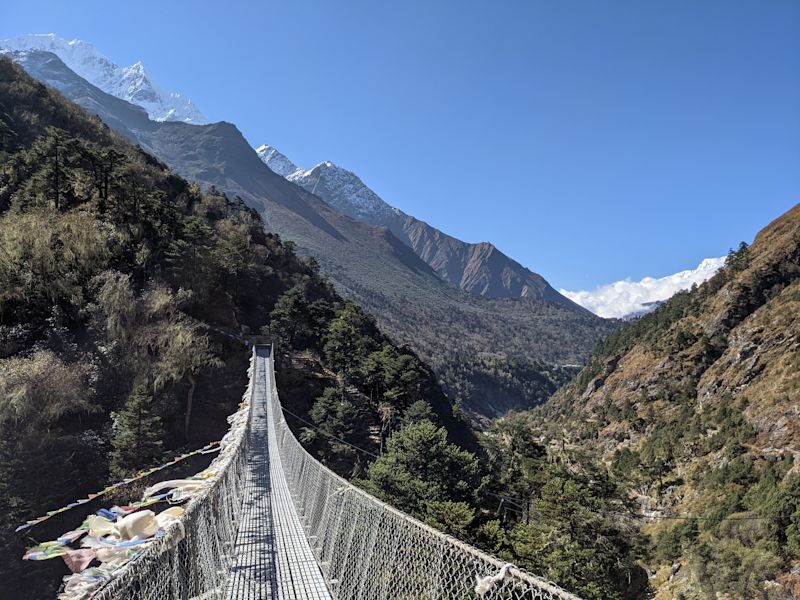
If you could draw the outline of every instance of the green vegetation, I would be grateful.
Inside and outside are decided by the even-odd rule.
[[[640,563],[647,552],[620,484],[668,478],[671,466],[689,451],[695,434],[679,436],[679,424],[691,416],[695,433],[715,426],[718,436],[707,443],[732,459],[722,482],[710,476],[702,485],[728,494],[716,521],[700,525],[697,535],[679,531],[659,544],[661,557],[675,556],[677,546],[730,567],[728,557],[746,557],[759,574],[796,555],[798,544],[797,484],[769,485],[784,478],[786,465],[749,465],[740,449],[750,434],[737,403],[695,418],[687,407],[645,445],[617,455],[611,472],[563,443],[546,449],[535,436],[532,420],[516,414],[496,423],[480,441],[440,388],[435,373],[409,348],[396,346],[361,308],[340,298],[312,260],[298,258],[291,245],[264,231],[259,215],[240,201],[186,182],[5,60],[0,60],[0,168],[0,508],[7,526],[97,488],[103,481],[152,464],[182,449],[218,438],[242,391],[247,354],[241,338],[258,331],[275,337],[280,348],[279,378],[292,378],[298,369],[309,375],[313,394],[286,394],[287,418],[313,453],[375,494],[433,525],[552,579],[587,598],[634,599],[648,597],[647,581]],[[445,352],[448,365],[466,365],[451,381],[480,386],[503,380],[508,390],[534,395],[548,392],[570,372],[536,363],[538,377],[529,378],[531,364],[487,354],[460,363],[452,360],[456,338],[471,328],[470,318],[433,312],[449,333],[426,349]],[[724,528],[735,512],[750,512],[776,523],[777,545],[752,548],[752,533]],[[618,419],[655,432],[652,415],[644,419],[636,400],[594,415],[606,421]],[[678,345],[698,344],[702,336],[688,326]],[[566,318],[562,308],[540,307],[536,317]],[[729,585],[752,586],[739,570]],[[554,331],[545,328],[532,346],[540,347]],[[683,388],[674,385],[661,395],[677,398]],[[520,302],[515,307],[523,320],[532,307]],[[744,482],[735,494],[728,489],[732,480]],[[583,339],[586,331],[578,328],[569,339]],[[512,335],[514,322],[497,324]]]
[[[528,414],[514,414],[494,424],[484,441],[493,477],[490,490],[496,506],[499,498],[511,511],[498,511],[504,520],[496,525],[489,521],[491,544],[500,555],[531,571],[541,573],[587,599],[645,598],[648,592],[647,576],[639,563],[646,551],[645,539],[639,534],[632,508],[619,492],[616,481],[601,467],[587,457],[562,448],[546,449],[537,441]],[[487,536],[486,525],[481,532]]]
[[[798,388],[796,350],[800,335],[799,309],[800,211],[797,207],[762,230],[752,246],[743,243],[729,254],[725,267],[705,284],[677,295],[651,314],[621,328],[598,346],[584,371],[529,417],[532,428],[554,443],[604,461],[623,494],[633,498],[652,519],[642,518],[638,522],[651,536],[650,550],[641,557],[651,570],[672,573],[652,580],[659,595],[696,600],[724,597],[738,600],[794,597],[800,589],[800,579],[792,572],[800,557],[797,533],[800,504],[794,457],[797,453],[796,409]]]
[[[300,353],[311,353],[318,356],[326,370],[336,376],[331,384],[325,387],[308,409],[308,416],[316,428],[301,428],[301,438],[312,446],[322,460],[331,460],[331,466],[347,475],[362,474],[364,455],[352,447],[357,446],[373,454],[383,451],[387,437],[406,423],[429,419],[445,427],[451,440],[467,447],[477,448],[474,437],[467,421],[455,415],[449,400],[443,395],[432,372],[410,350],[397,348],[378,328],[374,319],[351,302],[341,302],[329,286],[304,284],[287,290],[277,301],[271,313],[269,326],[263,328],[285,344],[284,348]]]
[[[703,598],[714,598],[719,593],[734,598],[783,598],[781,586],[765,587],[763,581],[773,579],[784,569],[784,565],[799,558],[798,525],[800,521],[800,478],[796,475],[783,478],[789,465],[777,460],[757,467],[751,460],[743,460],[721,473],[714,470],[698,488],[704,492],[716,491],[719,505],[716,511],[709,510],[709,517],[704,519],[688,518],[661,529],[654,537],[653,555],[656,560],[671,563],[682,560],[688,564],[695,585]],[[790,588],[797,583],[788,576],[782,579]]]
[[[468,537],[475,515],[475,502],[481,488],[479,463],[476,456],[447,441],[447,432],[426,419],[401,427],[389,440],[387,451],[369,466],[367,479],[360,483],[368,490],[380,496],[393,505],[411,514],[415,514],[432,525],[460,537]]]
[[[113,426],[114,434],[112,439],[111,474],[121,477],[131,470],[143,464],[148,464],[157,460],[162,455],[163,439],[164,435],[160,417],[154,411],[152,394],[146,389],[139,387],[134,389],[126,402],[122,411],[118,416]]]
[[[522,410],[542,403],[576,374],[580,367],[557,365],[535,358],[533,352],[526,358],[520,357],[521,349],[514,353],[506,353],[488,345],[474,351],[463,349],[453,340],[450,346],[432,344],[425,360],[433,366],[448,395],[469,411],[470,415],[488,425],[488,416],[501,416],[512,410]],[[552,320],[542,319],[544,328],[561,326],[556,324],[563,315],[554,315]],[[524,336],[518,336],[512,343],[523,341]],[[611,331],[611,323],[607,322],[607,330]],[[453,324],[456,330],[461,327],[457,324]],[[464,330],[464,340],[469,337]]]
[[[101,487],[104,481],[146,467],[177,451],[219,438],[226,428],[225,418],[240,400],[248,354],[241,337],[269,323],[279,298],[296,288],[324,297],[330,312],[316,313],[314,306],[300,311],[324,330],[343,303],[319,276],[315,265],[300,258],[276,236],[265,233],[259,215],[238,199],[231,200],[212,189],[207,193],[170,173],[162,164],[122,140],[103,125],[2,58],[0,70],[0,293],[0,511],[3,515],[2,538],[17,522]]]

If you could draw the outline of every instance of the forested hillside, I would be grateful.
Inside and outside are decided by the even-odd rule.
[[[528,425],[541,431],[557,446],[585,451],[602,458],[624,484],[644,516],[644,529],[654,537],[650,560],[660,598],[794,598],[800,594],[800,477],[798,473],[800,393],[800,204],[763,229],[750,247],[743,244],[729,255],[725,268],[702,286],[677,295],[659,309],[610,336],[597,350],[581,374],[545,405],[527,416]]]
[[[610,478],[588,461],[565,463],[536,443],[527,432],[501,423],[479,441],[440,389],[432,372],[410,350],[393,345],[367,313],[341,298],[319,274],[314,261],[298,258],[291,245],[265,232],[259,215],[240,201],[186,182],[4,58],[0,63],[0,474],[0,509],[4,584],[0,596],[13,599],[51,597],[59,580],[18,561],[20,541],[11,533],[17,523],[97,489],[107,482],[219,437],[244,388],[248,353],[242,341],[252,332],[275,336],[280,351],[279,383],[288,418],[305,444],[324,461],[374,493],[431,524],[550,578],[588,598],[643,598],[647,585],[637,561],[644,547]],[[526,507],[512,498],[527,497]]]
[[[416,357],[393,346],[358,308],[343,301],[319,275],[314,262],[301,259],[275,235],[265,234],[258,212],[216,193],[203,194],[57,94],[24,74],[8,60],[0,61],[0,411],[0,535],[8,542],[17,523],[100,487],[102,483],[154,463],[180,449],[201,445],[226,431],[225,416],[234,409],[244,388],[248,353],[242,341],[247,333],[279,326],[292,308],[302,307],[289,344],[310,335],[324,348],[340,323],[362,323],[364,342],[376,349],[375,370],[396,361],[414,375],[411,381],[395,381],[380,402],[395,411],[397,423],[408,405],[448,425],[453,438],[475,445],[469,428],[453,416],[451,406]],[[377,408],[359,406],[357,428],[368,435],[370,419],[377,422]],[[390,419],[383,435],[395,425]]]
[[[446,281],[386,227],[376,227],[351,219],[309,192],[276,174],[260,160],[234,124],[223,122],[200,126],[185,123],[150,121],[144,109],[107,94],[76,75],[52,53],[31,51],[10,54],[32,75],[57,89],[93,114],[98,114],[106,124],[170,166],[174,171],[206,188],[215,187],[259,210],[268,230],[295,244],[299,255],[314,257],[337,291],[375,316],[381,328],[397,342],[409,346],[432,367],[449,397],[482,423],[513,408],[529,408],[545,400],[578,370],[570,366],[583,364],[594,345],[616,325],[581,309],[553,291],[559,302],[544,301],[535,293],[532,298],[490,298],[473,295]],[[549,288],[543,280],[535,285]]]
[[[223,432],[225,412],[207,415],[226,372],[234,389],[221,408],[228,411],[239,396],[247,357],[243,334],[275,331],[286,348],[300,344],[327,349],[326,364],[334,361],[337,327],[358,327],[361,342],[376,351],[373,368],[378,369],[398,360],[397,372],[408,373],[409,381],[395,382],[383,396],[434,405],[430,412],[447,423],[454,436],[470,444],[470,429],[452,415],[452,407],[437,388],[430,372],[413,355],[392,345],[357,307],[343,301],[319,275],[314,262],[298,258],[277,236],[266,234],[257,212],[219,194],[204,194],[137,149],[49,89],[26,76],[8,60],[1,61],[0,127],[3,135],[0,240],[0,317],[2,321],[2,422],[8,457],[17,456],[49,427],[72,424],[77,415],[88,415],[89,423],[100,424],[119,408],[111,441],[115,459],[111,469],[119,474],[153,459],[164,443],[174,446],[208,437],[208,428]],[[134,453],[123,447],[126,397],[147,424],[148,452]]]

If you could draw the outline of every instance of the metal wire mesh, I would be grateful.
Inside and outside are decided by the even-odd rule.
[[[541,599],[580,600],[575,596],[552,583],[511,566],[505,566],[504,577],[499,576],[505,565],[502,561],[422,523],[355,487],[325,467],[308,454],[290,430],[283,416],[277,389],[273,384],[270,391],[278,450],[295,505],[303,520],[308,537],[333,596],[338,600],[459,600],[481,597],[476,590],[477,579],[498,575],[493,581],[485,581],[483,597],[488,600],[528,600]],[[270,355],[270,375],[274,372],[274,358]]]
[[[238,530],[242,493],[245,481],[247,451],[250,438],[250,411],[254,389],[255,367],[251,357],[248,388],[243,398],[248,405],[231,417],[231,429],[223,440],[221,452],[209,468],[216,473],[207,486],[188,502],[182,523],[171,526],[162,537],[147,547],[140,556],[120,569],[92,598],[98,600],[215,600],[222,597],[228,579],[233,545]]]
[[[353,486],[310,456],[291,432],[283,416],[274,378],[274,357],[270,351],[266,376],[270,436],[274,436],[269,451],[282,467],[282,472],[331,596],[337,600],[461,600],[480,597],[489,600],[581,600],[556,585],[500,561],[397,510]],[[188,503],[182,529],[174,524],[163,537],[149,546],[140,557],[124,566],[93,598],[103,600],[221,600],[227,593],[247,471],[248,446],[251,442],[251,414],[240,427],[232,429],[229,440],[215,467],[217,474],[208,487]],[[251,413],[254,403],[256,348],[249,369],[250,381],[246,395]],[[481,577],[484,589],[475,590]]]

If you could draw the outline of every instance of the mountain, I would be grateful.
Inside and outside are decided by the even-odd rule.
[[[627,279],[599,286],[592,291],[570,291],[561,289],[560,293],[601,317],[626,319],[637,318],[654,310],[678,291],[686,290],[709,279],[724,265],[725,257],[704,259],[695,269],[689,269],[659,278],[646,277],[638,281]]]
[[[143,64],[138,62],[128,67],[120,67],[99,52],[92,44],[78,40],[67,41],[51,33],[25,35],[10,39],[0,40],[0,47],[12,50],[40,50],[54,53],[74,72],[105,92],[144,108],[152,119],[158,121],[177,121],[196,124],[204,124],[208,121],[192,101],[178,93],[165,91],[148,75]]]
[[[411,479],[452,476],[452,455],[467,458],[474,467],[452,485],[429,485],[444,501],[450,493],[470,497],[481,480],[476,458],[463,450],[478,447],[474,430],[458,416],[427,366],[411,353],[392,344],[369,316],[337,295],[312,264],[294,253],[290,244],[265,231],[259,214],[236,200],[202,192],[55,91],[34,80],[5,57],[0,57],[0,166],[14,165],[0,173],[0,400],[0,600],[36,600],[59,597],[88,598],[84,580],[61,581],[71,570],[59,559],[35,564],[20,560],[26,549],[59,536],[99,509],[141,497],[141,487],[124,485],[111,496],[96,498],[91,492],[221,437],[229,430],[227,417],[241,405],[250,351],[244,333],[270,326],[280,345],[278,373],[285,408],[326,429],[308,449],[335,468],[344,464],[364,474],[363,457],[338,439],[376,455],[403,423],[420,421],[441,445],[427,445],[429,458],[445,468],[410,471]],[[211,456],[183,456],[186,460],[151,475],[143,484],[185,477],[207,467]],[[344,367],[388,376],[361,379],[344,388],[339,385]],[[19,533],[15,526],[68,503],[70,509]],[[299,322],[310,325],[312,336],[286,336]],[[329,353],[322,350],[333,343],[350,343],[351,353]],[[299,300],[286,315],[287,297]]]
[[[581,374],[530,415],[530,425],[561,447],[575,447],[606,460],[640,505],[646,529],[655,538],[652,567],[660,598],[788,598],[800,585],[794,566],[800,558],[800,401],[800,208],[799,204],[764,228],[749,247],[745,243],[729,255],[724,267],[699,287],[677,294],[653,312],[614,333],[600,345]],[[776,595],[765,595],[764,589],[773,589]]]
[[[317,196],[272,171],[257,155],[234,125],[224,122],[200,126],[177,122],[158,122],[148,119],[144,110],[101,91],[69,70],[52,52],[12,52],[11,57],[36,78],[52,86],[174,169],[177,173],[208,188],[212,186],[232,197],[238,196],[261,213],[267,228],[295,244],[302,255],[313,257],[342,294],[376,315],[379,325],[396,341],[409,346],[434,368],[448,395],[478,420],[541,403],[574,374],[576,364],[582,364],[597,341],[616,326],[568,303],[555,303],[536,298],[494,298],[472,295],[446,282],[387,228],[368,225],[343,214]]]
[[[501,252],[491,242],[467,243],[448,235],[388,204],[371,189],[354,173],[326,160],[307,171],[298,167],[272,146],[263,145],[256,149],[260,158],[275,172],[318,196],[342,213],[364,223],[388,228],[396,237],[408,246],[438,274],[447,281],[472,294],[496,298],[514,298],[523,297],[541,299],[576,308],[575,304],[551,287],[544,278],[524,267]]]
[[[260,159],[274,172],[286,178],[300,169],[285,156],[274,148],[266,144],[256,148],[256,152]]]

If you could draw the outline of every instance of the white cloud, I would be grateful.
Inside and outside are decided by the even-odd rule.
[[[591,291],[577,291],[559,290],[562,294],[601,317],[612,318],[622,318],[638,314],[643,314],[652,310],[662,301],[666,300],[678,291],[690,288],[695,283],[699,284],[711,277],[725,263],[725,257],[704,259],[696,269],[682,271],[674,274],[659,278],[646,277],[639,281],[623,280],[600,286]]]

